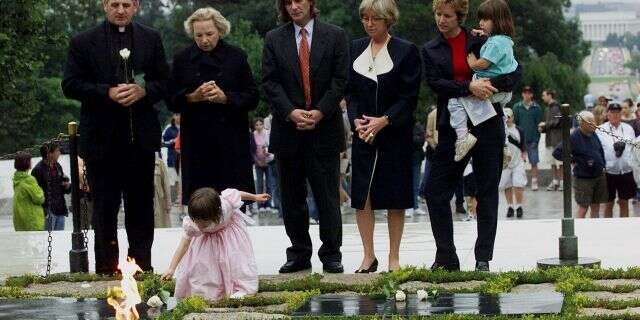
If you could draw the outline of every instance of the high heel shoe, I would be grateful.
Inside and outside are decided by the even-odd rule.
[[[374,260],[371,264],[367,269],[359,269],[354,272],[355,273],[372,273],[377,271],[378,266],[378,262],[377,258],[374,258]]]

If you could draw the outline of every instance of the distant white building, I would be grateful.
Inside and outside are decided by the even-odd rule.
[[[608,11],[606,12],[582,12],[578,14],[580,28],[583,34],[583,39],[587,41],[597,42],[601,42],[605,41],[608,35],[613,34],[622,35],[629,32],[635,35],[640,31],[640,18],[637,12],[633,11]]]

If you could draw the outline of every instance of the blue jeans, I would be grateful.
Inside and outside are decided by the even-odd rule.
[[[51,213],[47,209],[47,214],[45,218],[45,231],[59,231],[64,230],[65,226],[65,216],[63,215],[56,215]]]
[[[279,175],[277,167],[276,160],[275,159],[268,164],[267,177],[267,191],[271,196],[272,198],[270,207],[277,209],[280,212],[277,214],[281,217],[282,213],[280,196]]]
[[[421,175],[421,168],[422,160],[418,161],[415,157],[413,163],[413,181],[414,203],[414,209],[418,209],[419,205],[419,199]]]
[[[527,149],[528,159],[531,165],[536,165],[539,163],[539,159],[538,142],[531,142],[526,144]]]
[[[256,176],[256,194],[260,194],[265,192],[270,193],[270,177],[268,171],[270,167],[261,167],[254,165]],[[258,205],[262,208],[267,207],[268,203],[264,203]]]

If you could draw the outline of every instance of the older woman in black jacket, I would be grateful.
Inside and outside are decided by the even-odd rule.
[[[362,24],[369,37],[353,40],[351,47],[352,62],[347,93],[348,113],[354,135],[352,149],[352,205],[357,211],[356,217],[364,248],[364,257],[360,267],[355,273],[366,273],[376,271],[378,263],[373,249],[373,237],[375,218],[372,210],[381,209],[388,209],[388,222],[390,242],[390,249],[388,265],[389,270],[399,269],[399,249],[404,223],[404,210],[414,206],[412,168],[414,111],[416,107],[420,83],[421,65],[418,48],[413,44],[389,34],[389,29],[397,20],[399,14],[394,0],[363,0],[359,8]]]
[[[185,23],[185,30],[196,42],[175,56],[170,84],[171,97],[170,110],[181,114],[181,130],[182,200],[186,205],[192,192],[201,187],[212,187],[219,191],[228,188],[233,188],[250,192],[254,189],[250,148],[250,138],[248,113],[257,106],[259,95],[246,55],[241,49],[225,42],[222,38],[229,33],[230,23],[214,8],[200,8]]]

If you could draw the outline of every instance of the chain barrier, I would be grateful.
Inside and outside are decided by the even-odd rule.
[[[24,148],[16,152],[2,155],[0,155],[0,160],[14,160],[18,152],[25,152],[30,154],[39,156],[40,155],[39,151],[42,145],[46,143],[52,143],[54,142],[60,144],[69,142],[69,135],[61,133],[56,137],[42,142],[42,143]]]
[[[581,117],[579,113],[575,115],[576,119],[579,123],[583,121],[595,127],[597,131],[601,132],[614,138],[615,140],[623,142],[628,145],[636,149],[636,152],[640,151],[640,142],[636,142],[632,139],[626,138],[621,136],[609,129],[607,129],[602,126],[598,126],[593,122],[585,119]]]
[[[87,178],[86,170],[86,166],[83,161],[83,165],[80,169],[80,188],[81,194],[80,205],[81,227],[84,238],[84,248],[88,250],[88,230],[91,224],[91,218],[89,215],[89,205],[92,201]]]

